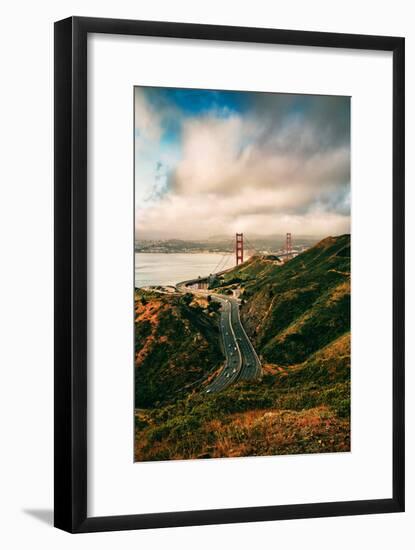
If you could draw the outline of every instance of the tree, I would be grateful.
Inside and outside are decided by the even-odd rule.
[[[193,300],[193,295],[190,293],[186,293],[182,298],[183,303],[188,306],[190,306],[190,305]]]
[[[220,310],[221,306],[221,305],[219,302],[211,301],[208,306],[208,311],[212,313],[218,312]]]

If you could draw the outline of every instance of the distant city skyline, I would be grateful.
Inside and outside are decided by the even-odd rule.
[[[135,237],[136,242],[145,241],[161,242],[179,240],[193,242],[222,242],[226,240],[235,240],[235,234],[227,235],[213,235],[206,237],[194,238],[196,237],[188,238],[179,237],[172,235],[168,235],[167,237],[155,238],[141,234],[140,234]],[[260,235],[249,233],[248,238],[252,240],[258,240],[270,242],[285,240],[287,234],[268,234]],[[326,237],[326,235],[302,235],[292,234],[293,239],[299,241],[311,241],[315,242]]]
[[[350,233],[350,98],[346,97],[141,87],[135,87],[135,153],[136,239],[208,239],[218,235],[232,237],[237,231],[258,237],[282,236],[287,232],[313,238]]]

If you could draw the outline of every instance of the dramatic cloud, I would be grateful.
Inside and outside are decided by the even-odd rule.
[[[348,98],[267,94],[240,94],[222,96],[215,92],[197,92],[197,105],[192,104],[192,91],[187,91],[185,105],[181,95],[165,95],[158,89],[136,89],[136,233],[138,237],[155,238],[177,237],[186,238],[208,237],[214,234],[232,235],[236,230],[254,234],[281,234],[287,231],[317,236],[350,232],[350,118]]]

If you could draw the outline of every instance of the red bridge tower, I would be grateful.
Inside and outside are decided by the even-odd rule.
[[[287,233],[286,236],[286,251],[287,255],[293,254],[292,253],[292,237],[291,233]]]
[[[243,233],[236,233],[236,265],[243,263]]]

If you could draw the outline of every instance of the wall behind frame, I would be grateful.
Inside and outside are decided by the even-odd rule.
[[[372,34],[403,35],[407,37],[407,152],[415,149],[414,119],[415,74],[412,68],[415,55],[415,30],[411,16],[411,4],[405,1],[365,3],[353,0],[335,5],[327,0],[294,0],[290,3],[279,4],[258,0],[254,3],[245,3],[235,0],[211,0],[209,4],[180,0],[139,3],[128,0],[116,2],[92,0],[62,0],[58,3],[48,0],[33,4],[27,0],[17,0],[3,9],[2,50],[1,122],[3,153],[0,168],[0,218],[2,241],[2,263],[0,291],[2,344],[0,348],[2,371],[2,397],[0,401],[2,425],[2,466],[0,470],[2,527],[0,541],[8,548],[41,547],[45,549],[90,548],[91,544],[99,544],[103,550],[118,545],[123,548],[142,548],[200,549],[231,546],[244,549],[277,544],[296,548],[342,549],[359,548],[364,540],[369,540],[376,549],[411,548],[415,515],[414,474],[410,467],[415,461],[415,402],[407,400],[407,513],[396,515],[351,517],[269,523],[71,536],[51,527],[53,453],[52,437],[53,341],[53,305],[52,300],[53,270],[53,164],[53,21],[72,15],[180,21]],[[415,186],[407,186],[407,234],[408,244],[415,236]],[[407,340],[415,332],[414,289],[407,285]],[[414,387],[415,352],[407,345],[407,387]],[[408,245],[407,268],[408,281],[415,278],[415,252]],[[408,153],[406,181],[415,181],[415,162]]]

